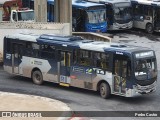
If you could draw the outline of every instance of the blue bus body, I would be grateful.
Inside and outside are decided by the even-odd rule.
[[[84,31],[89,32],[106,32],[108,27],[107,25],[106,16],[105,6],[104,6],[101,4],[93,3],[84,1],[72,0],[72,10],[73,8],[72,12],[73,22],[75,18],[76,20],[77,13],[81,10],[85,11],[87,14],[84,16],[83,15],[85,14],[82,14],[82,18],[83,17],[85,17],[84,20],[84,27],[85,25]],[[73,26],[77,24],[73,23]],[[74,13],[75,11],[75,15]],[[94,14],[94,18],[93,16]]]
[[[106,16],[105,5],[94,3],[83,1],[72,0],[72,19],[73,31],[90,32],[107,32],[107,25]],[[47,6],[48,8],[47,13],[49,23],[50,22],[54,22],[54,0],[48,0]]]
[[[132,9],[130,0],[84,0],[86,1],[96,3],[100,3],[105,5],[106,7],[106,15],[108,27],[108,30],[120,30],[131,29],[133,25],[132,13]]]

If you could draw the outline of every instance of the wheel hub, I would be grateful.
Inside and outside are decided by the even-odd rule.
[[[35,79],[38,81],[40,81],[40,77],[37,73],[35,76]]]
[[[104,95],[105,95],[105,89],[102,85],[101,90],[101,94]]]

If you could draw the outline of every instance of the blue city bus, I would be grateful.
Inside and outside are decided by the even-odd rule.
[[[113,30],[122,30],[131,29],[133,27],[132,10],[131,1],[129,0],[85,0],[87,1],[96,3],[100,3],[106,5],[106,13],[108,26],[108,30],[112,31]]]
[[[157,65],[155,53],[154,51],[148,48],[141,47],[108,42],[88,40],[82,38],[77,36],[63,36],[48,34],[41,35],[27,34],[16,34],[12,35],[7,35],[4,39],[4,61],[4,70],[12,74],[27,77],[32,79],[34,83],[39,85],[46,81],[47,81],[59,84],[59,85],[69,87],[69,86],[81,88],[95,91],[99,91],[102,98],[109,98],[110,94],[117,95],[127,97],[131,97],[139,95],[152,93],[156,90],[157,76]]]
[[[96,3],[93,3],[80,0],[72,0],[72,25],[73,31],[84,32],[106,32],[107,30],[106,12],[105,5],[100,4]],[[47,12],[48,16],[48,21],[50,22],[54,22],[54,0],[48,0],[48,8]]]

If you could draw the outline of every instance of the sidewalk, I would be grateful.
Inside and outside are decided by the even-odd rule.
[[[63,111],[71,111],[71,109],[64,103],[57,100],[55,100],[48,98],[36,96],[30,95],[16,94],[14,93],[0,92],[0,112],[1,110],[0,116],[2,116],[0,119],[3,120],[55,120],[64,119],[66,118],[61,118],[61,116],[62,115],[67,114]],[[50,115],[54,111],[60,111],[58,115],[60,115],[60,116],[56,117],[43,117],[40,112],[38,115],[38,113],[32,114],[34,113],[26,113],[14,114],[14,110],[15,111],[21,112],[25,111],[27,112],[42,111],[46,114],[44,111],[51,111]],[[6,113],[6,111],[13,111],[12,114],[11,112],[12,117],[4,117],[6,116],[10,116],[10,113]],[[21,117],[16,117],[19,116]],[[68,119],[67,117],[66,119]],[[2,113],[3,112],[5,113]]]

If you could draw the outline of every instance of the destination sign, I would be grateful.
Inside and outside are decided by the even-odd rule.
[[[153,57],[154,55],[153,51],[150,51],[146,52],[136,53],[135,56],[137,58],[142,58],[149,57]]]

